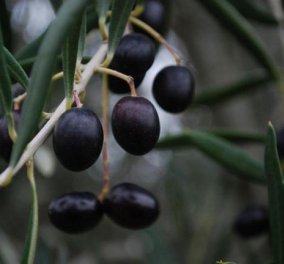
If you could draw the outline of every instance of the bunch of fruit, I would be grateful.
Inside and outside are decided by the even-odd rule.
[[[81,233],[89,230],[97,225],[104,214],[120,226],[132,229],[144,228],[152,224],[158,217],[160,210],[159,204],[155,196],[143,188],[131,183],[124,182],[114,186],[99,196],[88,192],[73,192],[65,194],[51,201],[48,212],[51,222],[62,231],[70,233]],[[66,111],[59,119],[53,131],[53,146],[56,157],[65,168],[72,171],[82,171],[94,164],[101,154],[105,140],[108,136],[97,115],[92,111],[82,107],[80,103]],[[111,121],[112,131],[117,142],[124,150],[133,155],[143,155],[151,151],[159,139],[160,125],[158,114],[153,104],[146,98],[137,96],[134,88],[129,95],[125,95],[117,102],[112,111]],[[132,77],[134,86],[138,87],[155,60],[156,46],[151,34],[142,31],[135,25],[134,30],[139,31],[125,35],[120,42],[108,69]],[[171,113],[179,113],[185,110],[191,103],[194,95],[194,77],[187,67],[179,65],[179,60],[176,65],[169,66],[161,70],[157,75],[153,84],[153,96],[162,109]],[[165,15],[163,3],[159,0],[147,0],[145,4],[144,11],[139,18],[159,33],[163,33],[165,28]],[[13,143],[9,137],[7,123],[4,117],[0,119],[0,155],[7,161],[9,160]],[[129,84],[116,76],[108,76],[108,89],[114,93],[123,94],[130,92]],[[20,118],[20,112],[14,112],[14,118],[17,126]],[[158,12],[153,14],[153,5]]]

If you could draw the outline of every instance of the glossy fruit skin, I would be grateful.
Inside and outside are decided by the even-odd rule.
[[[59,119],[55,127],[53,134],[53,145],[54,151],[58,159],[65,168],[74,171],[81,171],[90,167],[98,158],[102,150],[103,138],[103,130],[100,121],[95,113],[89,109],[79,108],[72,108],[64,113]]]
[[[193,76],[187,68],[183,66],[168,66],[161,70],[157,75],[154,80],[153,87],[153,94],[155,99],[162,109],[171,113],[179,113],[185,110],[191,103],[194,97],[195,83]]]
[[[279,129],[276,134],[277,144],[278,156],[279,154],[280,159],[283,159],[284,157],[284,127],[283,127]]]
[[[138,33],[132,33],[123,37],[120,42],[116,50],[112,61],[109,67],[112,69],[133,77],[137,88],[142,81],[148,69],[150,68],[154,61],[155,55],[155,46],[152,40],[146,36],[142,34]],[[112,92],[119,93],[126,93],[130,91],[129,87],[125,81],[118,82],[113,80],[118,78],[109,75],[109,87]]]
[[[134,184],[128,183],[122,183],[113,187],[110,192],[107,198],[104,200],[103,205],[104,211],[110,219],[120,226],[131,229],[141,229],[149,226],[154,223],[157,219],[160,211],[158,202],[156,198],[149,192],[143,188]]]
[[[0,119],[0,157],[4,159],[7,163],[10,159],[11,153],[12,151],[13,143],[9,135],[8,130],[8,125],[7,120],[5,116],[2,116]],[[15,126],[17,128],[19,124],[20,120],[20,113],[18,112],[13,112],[13,114]]]
[[[140,16],[139,19],[140,19],[161,34],[165,34],[168,28],[169,21],[168,11],[169,11],[166,4],[161,0],[145,0],[144,6],[144,10]],[[143,32],[140,28],[136,27],[135,26],[135,31],[138,32]]]
[[[49,218],[53,225],[62,231],[72,234],[81,233],[88,231],[95,227],[100,221],[103,215],[103,211],[102,206],[100,202],[95,195],[89,192],[72,192],[56,198],[50,202],[48,209],[48,214]]]
[[[119,100],[113,109],[111,122],[113,134],[116,140],[121,147],[128,152],[134,155],[143,155],[147,153],[152,150],[158,140],[160,132],[160,124],[158,115],[156,110],[152,103],[148,100],[146,98],[140,97],[125,96]]]
[[[246,238],[250,238],[258,236],[269,231],[269,224],[268,213],[266,208],[262,206],[257,206],[253,205],[255,206],[250,206],[241,211],[237,216],[233,227],[235,232],[241,237]]]

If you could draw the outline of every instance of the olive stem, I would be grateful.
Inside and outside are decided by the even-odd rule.
[[[101,202],[106,198],[109,192],[110,187],[109,170],[109,165],[108,144],[108,135],[109,137],[108,119],[109,111],[108,113],[109,99],[108,78],[106,73],[104,73],[102,77],[103,77],[103,81],[102,102],[102,107],[103,125],[104,137],[102,154],[103,156],[103,187],[100,194],[99,193],[99,198]]]
[[[130,90],[131,96],[137,96],[136,91],[136,90],[133,77],[128,75],[126,75],[118,71],[103,67],[98,67],[96,70],[97,72],[105,74],[114,76],[115,77],[119,78],[127,82],[129,86]]]
[[[52,78],[52,81],[55,81],[63,78],[64,73],[62,70],[61,72],[54,74]]]
[[[74,90],[73,95],[73,100],[75,101],[77,108],[81,108],[83,105],[81,102],[79,97],[78,94],[77,90]]]
[[[106,41],[108,38],[108,34],[106,26],[106,16],[103,16],[99,18],[99,28],[102,38],[103,41]]]
[[[136,5],[135,9],[131,12],[131,16],[136,17],[138,17],[143,13],[144,9],[144,5],[143,4],[139,4],[137,5]]]
[[[18,96],[13,99],[14,106],[14,110],[16,111],[20,110],[22,103],[25,99],[27,95],[27,92],[24,93]]]
[[[39,217],[38,212],[38,202],[37,191],[34,174],[34,165],[33,158],[30,158],[27,162],[26,164],[27,168],[27,176],[31,186],[32,190],[33,199],[32,200],[33,205],[32,206],[32,213],[31,215],[32,219],[32,223],[30,233],[30,243],[28,243],[28,248],[29,253],[27,257],[27,263],[33,263],[35,258],[35,254],[38,237],[38,221]]]
[[[11,179],[25,164],[35,152],[44,142],[53,129],[56,123],[60,117],[66,110],[66,99],[63,100],[56,109],[48,121],[34,138],[30,142],[21,156],[18,162],[14,168],[10,167],[6,168],[0,175],[0,186],[3,186],[8,183]],[[74,88],[79,94],[85,91],[86,86],[93,75],[93,73],[97,67],[101,64],[105,57],[107,52],[107,44],[102,44],[96,53],[89,62],[85,65],[85,69],[82,75],[80,82],[76,83]]]
[[[150,35],[158,42],[165,47],[174,58],[176,62],[177,66],[181,64],[181,59],[180,57],[171,45],[167,42],[165,38],[150,26],[136,17],[130,16],[129,18],[129,22],[141,28]]]
[[[15,142],[17,137],[16,129],[15,128],[15,124],[14,120],[13,115],[10,111],[6,116],[8,125],[8,132],[10,137],[13,142]]]

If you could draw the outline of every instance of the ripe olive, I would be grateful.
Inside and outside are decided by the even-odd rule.
[[[255,206],[250,206],[244,209],[238,214],[234,223],[234,231],[240,236],[244,238],[248,238],[255,237],[267,232],[269,228],[269,224],[268,213],[266,208],[262,206],[258,206],[254,205]]]
[[[151,102],[143,97],[139,97],[125,96],[119,100],[113,109],[111,122],[113,134],[116,140],[123,149],[130,153],[134,155],[143,155],[149,152],[155,145],[159,137],[160,129],[159,117],[155,108]]]
[[[64,113],[59,119],[55,127],[53,134],[53,145],[54,151],[58,159],[65,168],[74,171],[80,171],[88,168],[97,160],[102,150],[103,138],[103,130],[100,121],[95,113],[90,110],[82,108],[72,108]]]
[[[69,233],[82,233],[88,231],[96,226],[102,218],[103,214],[102,206],[100,202],[95,195],[89,192],[72,192],[58,197],[51,201],[48,208],[48,212],[49,218],[53,225],[62,231]]]
[[[107,198],[104,200],[103,205],[104,211],[110,219],[119,225],[126,228],[133,229],[141,229],[149,226],[156,221],[159,215],[159,204],[156,198],[149,192],[143,188],[134,184],[128,183],[122,183],[113,187],[110,192]]]
[[[141,83],[148,69],[150,68],[154,61],[155,55],[155,46],[152,40],[146,36],[142,34],[138,33],[132,33],[123,37],[120,42],[116,50],[112,61],[110,65],[111,69],[115,70],[127,75],[131,75],[134,79],[136,87]],[[110,90],[116,93],[125,93],[129,92],[129,88],[127,83],[120,81],[120,83],[112,80],[117,78],[109,75],[109,86]]]
[[[144,5],[144,9],[142,13],[139,18],[144,22],[150,26],[162,35],[166,33],[168,27],[169,21],[168,8],[168,4],[165,4],[163,0],[145,0]],[[134,28],[136,32],[142,32],[141,28],[135,27]]]
[[[160,107],[166,111],[173,113],[179,113],[185,110],[189,106],[193,99],[194,93],[194,88],[195,84],[193,76],[187,68],[183,66],[168,66],[163,69],[159,72],[155,78],[153,85],[153,95]]]

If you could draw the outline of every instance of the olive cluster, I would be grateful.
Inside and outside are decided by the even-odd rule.
[[[77,192],[69,193],[54,199],[49,206],[49,216],[52,223],[58,228],[69,233],[77,233],[86,231],[97,225],[104,214],[117,224],[125,228],[136,229],[144,228],[152,224],[158,217],[160,209],[157,199],[149,192],[141,187],[131,183],[121,183],[112,188],[106,198],[101,201],[92,193]],[[100,154],[103,142],[103,130],[99,120],[95,113],[87,109],[73,108],[62,115],[54,129],[53,138],[54,151],[59,160],[67,169],[79,171],[87,168],[95,162]],[[153,104],[144,97],[124,95],[115,105],[112,111],[111,121],[112,131],[117,142],[124,150],[133,155],[144,155],[153,149],[158,140],[160,132],[160,124],[158,114]],[[122,38],[117,48],[109,68],[119,72],[133,77],[135,86],[139,86],[155,59],[156,47],[153,39],[146,34],[139,31],[127,35]],[[173,65],[162,69],[157,75],[153,84],[153,95],[159,105],[166,111],[173,113],[179,113],[185,110],[191,103],[194,93],[194,78],[188,68],[178,65]],[[145,9],[140,18],[161,33],[164,28],[165,14],[161,0],[152,0],[145,3]],[[129,93],[129,85],[123,80],[113,76],[108,76],[109,90],[117,94]],[[151,5],[160,10],[157,15],[153,15]]]
[[[87,192],[71,192],[56,198],[50,202],[48,212],[51,222],[62,231],[70,233],[81,233],[89,230],[97,225],[104,214],[120,226],[132,229],[144,228],[152,224],[158,217],[160,211],[159,204],[154,195],[141,187],[127,182],[113,186],[105,198],[99,199],[95,194]],[[77,172],[87,169],[96,162],[102,151],[105,134],[99,118],[92,110],[79,107],[73,107],[62,115],[55,126],[53,133],[53,144],[54,152],[58,160],[66,169]],[[158,114],[153,104],[146,98],[131,94],[131,96],[125,95],[116,103],[112,111],[111,121],[112,131],[117,142],[124,150],[133,155],[143,155],[151,151],[159,139],[160,131],[160,123]],[[135,86],[139,86],[147,72],[154,62],[156,50],[156,46],[153,38],[134,27],[134,32],[127,35],[122,38],[117,48],[109,68],[129,76],[133,77]],[[194,77],[186,66],[174,65],[162,69],[157,75],[154,81],[152,90],[155,99],[163,110],[173,113],[179,113],[185,110],[190,104],[194,95]],[[145,9],[141,16],[143,21],[162,34],[165,28],[166,15],[163,4],[160,0],[147,0],[145,4]],[[6,119],[2,118],[0,122],[0,154],[7,162],[10,157],[12,145],[8,132]],[[129,93],[129,85],[125,81],[113,76],[108,76],[109,91],[119,94]],[[20,118],[20,114],[15,111],[14,116],[16,126]],[[158,11],[153,15],[153,8]]]

